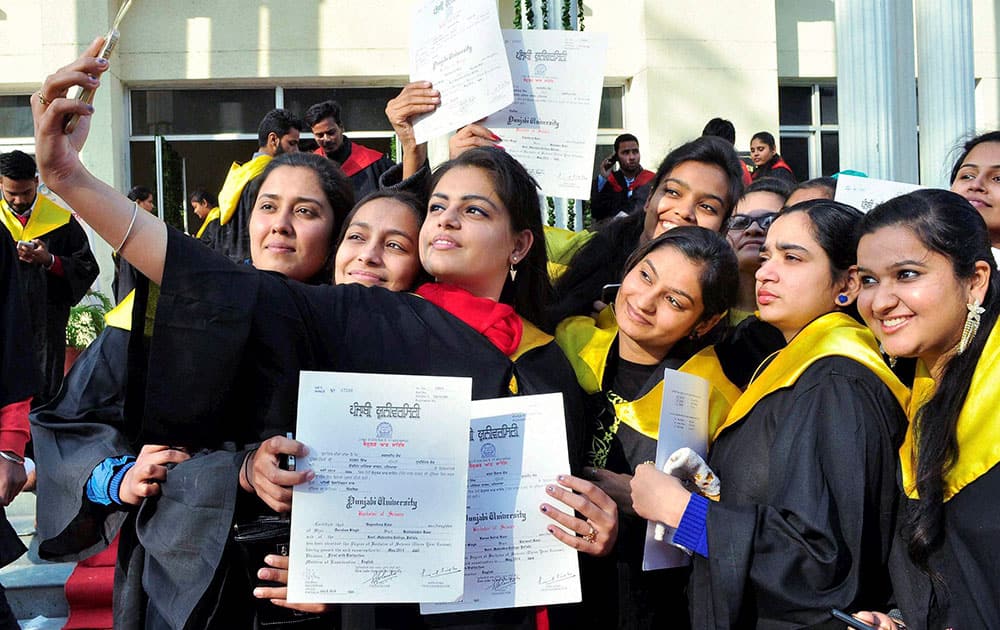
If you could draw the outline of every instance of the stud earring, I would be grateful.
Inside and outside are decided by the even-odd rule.
[[[839,293],[836,299],[838,305],[843,306],[847,305],[849,301],[849,296],[844,293]]]
[[[972,302],[966,305],[968,310],[964,327],[957,351],[960,356],[968,347],[976,334],[980,323],[980,315],[986,311],[981,307],[979,301],[974,299]]]

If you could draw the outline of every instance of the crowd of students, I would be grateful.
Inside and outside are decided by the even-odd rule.
[[[778,628],[836,626],[829,609],[840,608],[887,629],[897,626],[885,613],[897,606],[908,628],[1000,628],[997,488],[1000,435],[990,378],[1000,355],[993,331],[1000,308],[1000,278],[990,245],[1000,231],[1000,131],[968,143],[953,172],[953,191],[923,190],[885,202],[867,214],[829,199],[828,181],[791,191],[787,183],[760,176],[744,190],[742,169],[730,142],[704,136],[675,149],[662,161],[641,212],[600,225],[573,250],[553,288],[535,181],[486,129],[472,125],[455,136],[452,159],[434,169],[408,167],[407,192],[379,191],[348,207],[344,175],[323,156],[286,154],[267,165],[250,219],[252,266],[237,265],[156,219],[89,173],[78,159],[94,109],[65,97],[69,88],[102,74],[95,47],[50,77],[32,100],[39,170],[46,183],[155,286],[121,328],[109,328],[72,371],[59,398],[33,415],[32,425],[39,465],[41,554],[64,559],[88,555],[122,532],[116,586],[116,628],[250,628],[265,618],[315,627],[374,628],[455,627]],[[270,554],[261,566],[241,555],[231,536],[232,525],[291,510],[291,489],[313,473],[280,469],[281,455],[302,455],[306,446],[283,436],[293,428],[298,374],[302,369],[472,377],[473,399],[562,392],[571,468],[538,499],[554,536],[582,553],[582,604],[421,617],[416,607],[299,605],[286,602],[287,560]],[[722,483],[719,501],[711,501],[653,466],[665,366],[701,376],[712,384],[709,465]],[[647,519],[676,527],[674,540],[692,551],[693,568],[642,572],[642,547]],[[74,112],[84,121],[67,136],[62,120]],[[757,151],[772,171],[782,168],[766,151]],[[614,297],[602,291],[605,284],[621,283]]]

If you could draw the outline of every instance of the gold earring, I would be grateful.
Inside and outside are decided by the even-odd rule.
[[[986,311],[981,307],[979,301],[974,299],[972,302],[966,305],[968,310],[965,323],[957,351],[960,356],[968,347],[976,334],[980,323],[980,315]]]
[[[515,266],[517,261],[517,257],[515,254],[512,258],[512,262],[510,265],[509,269],[510,279],[512,283],[516,280],[517,270]]]
[[[897,357],[888,354],[881,343],[879,343],[879,350],[881,354],[885,355],[888,359],[888,363],[891,368],[895,368],[897,361]]]

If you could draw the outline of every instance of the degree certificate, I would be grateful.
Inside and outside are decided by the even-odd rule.
[[[462,596],[465,531],[465,499],[467,477],[471,379],[463,378],[318,372],[303,371],[300,376],[296,438],[309,448],[309,454],[299,459],[297,469],[311,468],[316,474],[314,480],[293,489],[288,596],[289,602],[363,603],[453,601]]]

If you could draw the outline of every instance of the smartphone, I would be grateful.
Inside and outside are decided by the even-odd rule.
[[[878,630],[878,628],[863,622],[848,614],[838,609],[831,609],[830,613],[834,618],[839,620],[848,625],[848,627],[858,630]]]
[[[105,36],[105,42],[98,56],[99,58],[108,59],[113,51],[120,37],[119,31],[113,27]],[[77,99],[88,104],[92,104],[96,91],[95,89],[88,88],[81,91]],[[63,130],[68,134],[72,133],[79,122],[80,117],[78,114],[74,114],[67,119]]]
[[[602,288],[600,300],[605,304],[609,304],[613,303],[617,295],[617,292],[621,285],[620,283],[615,283],[613,284],[605,284]]]
[[[618,158],[616,153],[612,153],[604,160],[604,164],[606,169],[610,170],[617,162]]]
[[[16,245],[24,247],[28,249],[34,249],[38,246],[32,241],[18,240]]]

